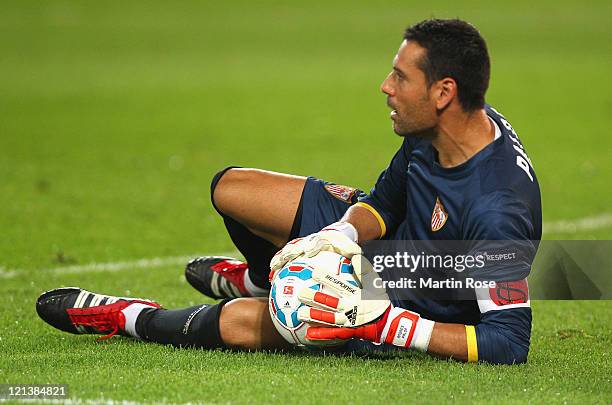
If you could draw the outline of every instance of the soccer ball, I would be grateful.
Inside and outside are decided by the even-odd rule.
[[[314,257],[296,259],[277,272],[272,283],[269,301],[269,309],[272,320],[277,330],[288,342],[298,346],[326,346],[337,345],[339,341],[328,341],[320,342],[311,341],[306,338],[306,323],[299,321],[297,317],[298,309],[305,304],[299,303],[298,296],[302,288],[310,288],[317,291],[325,292],[325,288],[312,279],[312,272],[314,268],[326,268],[345,278],[346,282],[356,286],[357,284],[353,276],[353,267],[350,260],[338,254],[326,251],[322,251]]]

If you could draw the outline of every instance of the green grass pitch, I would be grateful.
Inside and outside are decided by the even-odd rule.
[[[184,281],[180,259],[149,267],[115,264],[119,262],[233,251],[233,247],[209,201],[209,180],[218,169],[231,164],[313,176],[369,189],[398,146],[379,86],[389,69],[405,26],[427,17],[461,17],[476,24],[488,40],[493,66],[488,101],[506,115],[517,129],[535,165],[542,188],[545,223],[600,216],[612,212],[611,182],[612,72],[612,2],[562,0],[504,2],[402,1],[373,2],[349,1],[271,2],[88,2],[78,1],[4,1],[0,10],[0,383],[67,383],[74,403],[92,401],[243,403],[501,402],[606,403],[612,398],[610,356],[612,309],[609,301],[536,302],[529,364],[511,367],[467,364],[433,359],[418,353],[371,357],[181,350],[119,338],[97,344],[91,336],[74,336],[55,331],[38,319],[33,306],[38,293],[51,288],[73,285],[110,294],[127,294],[155,298],[167,307],[193,305],[205,301]],[[548,233],[547,239],[612,239],[611,225],[567,233]],[[66,266],[116,263],[72,272]]]

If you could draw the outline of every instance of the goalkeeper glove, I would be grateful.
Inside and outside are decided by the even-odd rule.
[[[423,351],[427,351],[435,322],[420,317],[417,313],[397,307],[390,306],[379,320],[356,328],[340,327],[324,327],[308,326],[306,338],[313,341],[340,340],[345,340],[353,338],[358,338],[380,344],[384,343],[407,348],[412,348]]]
[[[375,285],[375,279],[379,279],[378,275],[373,269],[369,261],[359,253],[351,258],[353,273],[357,286],[348,283],[345,278],[328,269],[316,268],[312,273],[312,279],[323,287],[323,292],[328,290],[329,294],[308,288],[302,289],[298,296],[299,301],[306,305],[298,308],[298,319],[305,322],[314,322],[337,326],[355,327],[369,323],[379,318],[392,305],[384,288],[369,288]]]
[[[305,322],[331,325],[335,328],[310,326],[307,331],[307,338],[313,340],[332,340],[356,338],[371,341],[378,344],[387,343],[402,347],[415,348],[426,351],[433,328],[434,322],[420,317],[417,313],[393,306],[384,288],[374,288],[379,275],[373,270],[371,263],[362,255],[354,255],[351,260],[355,278],[358,283],[357,287],[347,283],[334,273],[320,269],[313,272],[312,278],[323,286],[325,291],[330,291],[331,294],[303,288],[298,297],[304,305],[298,309],[298,319]]]
[[[270,265],[271,270],[270,275],[270,280],[272,280],[275,272],[281,269],[288,263],[301,256],[312,257],[323,251],[329,251],[337,253],[348,258],[356,254],[361,254],[362,250],[356,242],[358,237],[357,232],[353,225],[347,222],[336,222],[324,228],[318,232],[302,238],[298,238],[289,242],[279,251],[275,255],[272,259]]]

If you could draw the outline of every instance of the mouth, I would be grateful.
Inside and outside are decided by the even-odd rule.
[[[397,117],[397,110],[395,109],[394,108],[390,102],[390,100],[387,100],[387,106],[393,110],[390,113],[390,118],[392,118],[393,119],[396,115]]]

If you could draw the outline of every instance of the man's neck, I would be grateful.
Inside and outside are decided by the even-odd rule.
[[[495,129],[484,109],[478,110],[468,114],[459,109],[445,111],[437,131],[432,140],[432,144],[437,151],[439,163],[442,167],[449,168],[457,166],[467,161],[494,140],[495,133]]]

